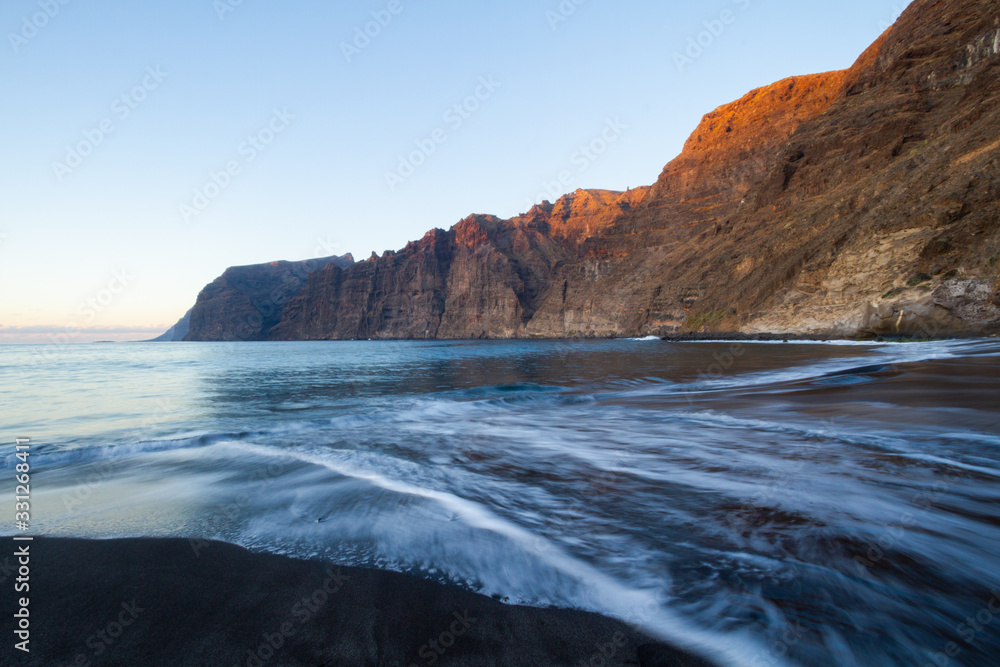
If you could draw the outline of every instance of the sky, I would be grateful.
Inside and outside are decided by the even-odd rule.
[[[0,7],[0,120],[3,128],[0,194],[0,344],[149,339],[168,328],[193,305],[200,290],[230,266],[353,253],[357,259],[399,248],[435,227],[446,228],[474,212],[513,217],[538,202],[581,188],[623,189],[653,183],[706,113],[754,89],[786,77],[849,67],[908,4],[903,0],[842,0],[837,3],[806,3],[783,0],[712,0],[696,3],[656,0],[379,0],[354,2],[235,0],[5,0]],[[573,179],[562,185],[557,176],[568,169]]]

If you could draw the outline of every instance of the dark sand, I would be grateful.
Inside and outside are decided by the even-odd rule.
[[[710,663],[664,645],[615,620],[586,612],[513,606],[454,587],[440,585],[398,573],[332,566],[327,563],[253,553],[229,544],[175,540],[135,539],[104,541],[39,538],[30,543],[30,655],[15,649],[10,619],[15,611],[14,574],[4,584],[3,609],[5,632],[0,648],[0,665],[119,665],[140,666],[221,665],[397,666],[426,665],[581,665],[702,666]],[[21,543],[5,538],[10,553]]]

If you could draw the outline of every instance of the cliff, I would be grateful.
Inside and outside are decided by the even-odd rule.
[[[705,116],[686,144],[682,154],[667,165],[640,205],[585,241],[578,262],[562,266],[555,280],[562,292],[550,294],[525,333],[532,336],[585,336],[662,335],[679,331],[711,285],[718,281],[727,258],[711,258],[718,235],[741,209],[748,194],[766,180],[775,156],[799,127],[828,109],[843,88],[844,71],[790,78],[755,91]]]
[[[264,264],[229,268],[217,279],[203,289],[189,315],[189,329],[184,341],[253,341],[266,340],[272,327],[281,320],[286,303],[301,290],[310,274],[329,266],[347,267],[354,262],[353,257],[349,254],[342,257],[332,257],[294,262],[280,261]]]
[[[731,253],[739,269],[719,272],[728,285],[716,287],[702,305],[702,312],[728,313],[727,319],[747,331],[801,332],[851,336],[855,332],[931,335],[995,332],[1000,316],[996,259],[1000,252],[1000,189],[1000,5],[993,1],[914,2],[897,22],[848,72],[844,93],[826,113],[801,127],[777,156],[767,179],[753,194],[752,203],[727,231],[723,252]]]
[[[288,291],[287,306],[266,315],[244,291],[208,286],[192,316],[192,333],[207,339],[497,338],[663,335],[688,332],[801,333],[829,336],[893,333],[924,335],[991,333],[1000,330],[1000,294],[998,286],[1000,172],[1000,5],[994,0],[916,0],[849,70],[793,77],[756,90],[704,117],[679,156],[668,164],[653,185],[624,193],[583,189],[509,220],[474,214],[447,230],[436,229],[400,250],[347,266],[333,263],[308,274],[305,284]],[[233,328],[256,311],[266,320],[247,337],[233,334]]]
[[[552,203],[546,202],[517,218],[505,221],[489,215],[471,215],[447,231],[430,231],[421,241],[343,269],[332,265],[312,275],[300,294],[289,302],[284,318],[270,333],[271,340],[399,338],[501,338],[522,337],[545,297],[553,292],[553,277],[561,265],[578,262],[582,240],[606,228],[641,202],[647,190],[643,188],[624,193],[599,190],[579,190]]]
[[[190,318],[193,309],[189,309],[180,320],[163,334],[146,342],[180,342],[184,340],[190,329]]]

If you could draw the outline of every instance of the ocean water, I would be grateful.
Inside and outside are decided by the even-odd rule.
[[[998,665],[1000,651],[1000,343],[994,340],[874,344],[666,343],[655,339],[575,342],[387,342],[0,346],[2,425],[0,496],[13,496],[14,436],[31,437],[33,534],[88,537],[175,536],[224,540],[259,550],[409,572],[521,604],[575,607],[610,614],[729,665]]]

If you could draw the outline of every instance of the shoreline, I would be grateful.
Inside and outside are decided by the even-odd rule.
[[[0,644],[0,663],[14,665],[69,665],[80,667],[103,664],[263,666],[268,665],[350,666],[370,665],[409,667],[425,665],[639,665],[643,667],[710,667],[713,663],[648,636],[621,621],[590,612],[508,605],[483,595],[399,573],[342,566],[246,550],[233,544],[201,540],[137,538],[106,540],[35,537],[31,548],[30,601],[30,654],[15,649],[13,638]],[[3,613],[14,615],[17,595],[5,596]]]
[[[853,337],[839,336],[824,336],[808,334],[785,334],[728,332],[730,333],[687,333],[673,334],[659,337],[661,341],[670,342],[786,342],[790,343],[799,342],[875,344],[886,343],[928,342],[971,340],[988,340],[997,338],[996,334],[943,335],[936,337],[922,337],[903,335],[870,335]]]
[[[398,342],[453,343],[497,342],[583,342],[657,339],[668,342],[785,342],[825,342],[829,343],[846,342],[859,343],[952,341],[957,340],[993,340],[1000,337],[993,328],[988,331],[950,333],[932,337],[898,334],[867,334],[831,336],[830,335],[727,332],[688,332],[660,335],[595,335],[554,338],[539,337],[433,338],[330,339],[200,341],[158,341],[150,339],[119,341],[81,341],[72,345],[117,344],[179,344],[190,345],[213,344],[310,343]],[[59,343],[47,342],[21,343],[0,343],[0,346],[53,346]]]

